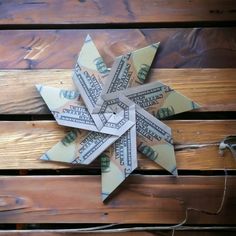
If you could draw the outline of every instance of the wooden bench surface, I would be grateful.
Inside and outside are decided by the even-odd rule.
[[[113,23],[117,24],[124,23],[130,24],[135,23],[145,23],[170,22],[184,22],[225,21],[230,21],[235,20],[235,4],[234,0],[214,0],[190,0],[192,1],[185,0],[165,1],[159,0],[153,1],[149,1],[145,3],[141,0],[131,0],[117,1],[115,2],[107,0],[89,1],[83,0],[75,1],[57,0],[32,1],[22,0],[18,2],[3,2],[1,5],[2,14],[1,15],[0,23],[4,25],[19,24],[73,24],[79,24],[84,25],[91,24],[108,24]]]
[[[177,224],[184,220],[187,208],[196,208],[214,212],[219,208],[222,198],[225,180],[224,169],[228,169],[227,188],[222,212],[216,216],[193,211],[189,212],[187,224],[198,228],[210,226],[201,230],[176,231],[175,235],[183,236],[188,235],[234,235],[233,229],[236,222],[234,215],[236,196],[236,161],[228,150],[222,158],[218,151],[219,144],[226,136],[236,134],[236,26],[236,5],[234,0],[180,0],[170,1],[152,0],[148,1],[134,0],[113,1],[103,0],[92,1],[38,0],[2,1],[0,7],[0,95],[0,235],[15,236],[27,235],[31,236],[40,235],[48,236],[71,235],[69,228],[92,226],[114,223],[123,224],[117,228],[137,226],[157,226]],[[163,122],[172,127],[178,169],[180,174],[177,178],[169,175],[158,166],[140,154],[138,158],[139,167],[134,173],[118,190],[106,204],[102,203],[100,196],[100,161],[96,160],[91,166],[74,166],[37,160],[41,154],[62,138],[69,129],[56,124],[46,106],[35,89],[35,84],[51,85],[61,88],[72,88],[71,72],[85,36],[90,33],[109,67],[116,56],[155,42],[162,42],[148,81],[160,80],[203,106],[199,110],[175,116]],[[109,235],[170,235],[171,232],[149,231],[145,230],[138,232],[109,233]],[[223,227],[221,231],[211,231],[215,227]],[[64,231],[56,231],[61,228],[59,223],[63,223]],[[72,235],[85,235],[78,232]],[[108,235],[94,233],[90,235]]]

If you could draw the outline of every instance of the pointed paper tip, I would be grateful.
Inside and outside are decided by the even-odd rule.
[[[199,103],[193,102],[192,101],[192,105],[193,109],[197,109],[201,108],[201,105],[197,104]]]
[[[176,169],[171,173],[175,176],[178,176],[178,170]]]
[[[85,42],[88,42],[92,40],[90,35],[88,33],[85,40]]]
[[[50,160],[47,154],[43,154],[39,159],[45,161],[49,161]]]
[[[40,84],[36,84],[38,85],[35,85],[37,90],[40,92],[41,92],[43,86]]]
[[[157,49],[158,49],[158,48],[160,44],[160,42],[159,42],[152,44],[153,47]]]
[[[102,193],[102,201],[104,202],[109,196],[109,194],[107,193]]]
[[[176,176],[178,176],[178,172],[177,167],[175,164],[174,168],[170,169],[165,169],[168,171],[173,175]]]

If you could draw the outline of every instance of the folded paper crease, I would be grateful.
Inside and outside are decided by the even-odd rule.
[[[89,164],[99,156],[101,160],[102,201],[106,200],[123,181],[137,168],[137,150],[141,153],[174,175],[178,175],[171,129],[160,120],[172,115],[198,108],[199,105],[161,82],[145,83],[150,69],[160,43],[153,44],[116,58],[110,71],[105,64],[89,34],[85,40],[78,57],[72,78],[76,90],[65,90],[42,85],[35,86],[55,118],[58,124],[74,128],[66,136],[39,158],[46,161],[56,161],[75,164]]]

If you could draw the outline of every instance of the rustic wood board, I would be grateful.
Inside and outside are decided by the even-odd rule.
[[[24,228],[21,224],[48,223],[82,223],[176,224],[184,220],[186,207],[192,207],[212,211],[216,211],[220,204],[224,188],[225,176],[215,176],[224,168],[232,170],[230,174],[235,172],[236,162],[227,149],[224,159],[218,155],[218,144],[225,136],[236,134],[236,120],[207,120],[214,117],[215,112],[227,117],[228,112],[234,115],[236,108],[236,27],[192,28],[186,27],[232,25],[236,20],[235,0],[196,0],[156,1],[128,0],[117,1],[101,0],[91,1],[39,0],[33,1],[21,0],[19,1],[1,1],[0,6],[0,32],[0,84],[1,88],[0,105],[0,205],[0,223],[19,223],[16,228]],[[197,117],[206,116],[206,120],[178,120],[164,121],[173,131],[178,169],[188,175],[176,177],[161,174],[161,168],[139,154],[139,169],[119,189],[106,204],[102,203],[100,196],[100,175],[90,175],[99,173],[100,164],[98,159],[89,167],[67,165],[38,161],[39,156],[62,138],[69,129],[58,125],[53,121],[17,121],[23,118],[46,119],[50,113],[34,87],[38,83],[65,88],[72,88],[71,73],[79,51],[87,34],[92,36],[108,66],[111,66],[116,56],[159,41],[161,45],[153,64],[150,81],[160,80],[202,105],[201,109],[193,113],[186,113],[184,117],[190,119],[195,113]],[[229,176],[225,201],[222,213],[218,215],[208,215],[191,211],[187,225],[221,225],[234,226],[236,222],[234,215],[236,195],[236,176]],[[222,231],[213,232],[205,231],[199,232],[188,231],[174,233],[178,236],[193,235],[225,235]],[[18,236],[25,235],[39,235],[39,231],[15,231],[9,232],[0,230],[0,235]],[[162,236],[163,232],[151,232],[144,231],[137,233],[119,233],[114,235],[141,235],[148,236],[155,235]],[[61,233],[46,230],[42,235],[47,236],[71,235],[69,232]],[[1,173],[18,173],[18,169],[20,174],[26,174],[25,170],[34,170],[28,173],[41,175],[5,176]],[[45,176],[44,173],[57,173],[52,169],[58,169],[58,175]],[[60,173],[69,173],[69,175],[59,176]],[[201,173],[195,177],[192,173]],[[163,233],[168,236],[171,232]],[[168,28],[154,28],[159,26]],[[234,234],[228,231],[228,235]],[[9,119],[13,121],[3,121]]]
[[[236,169],[236,162],[229,151],[225,151],[225,157],[223,158],[219,156],[218,149],[219,142],[226,136],[236,133],[236,120],[219,120],[217,121],[166,121],[165,123],[172,128],[173,136],[176,150],[177,166],[179,170],[214,170],[227,168],[232,169]],[[73,166],[53,162],[46,162],[38,160],[40,156],[63,137],[68,129],[58,125],[53,121],[33,121],[29,122],[23,121],[2,121],[0,124],[0,169],[51,169],[70,168]],[[161,169],[156,164],[140,154],[139,155],[139,168],[144,170]],[[98,159],[93,165],[84,167],[85,166],[74,166],[76,168],[100,168],[100,163]]]
[[[185,211],[186,207],[193,207],[203,209],[210,211],[216,211],[221,202],[224,186],[224,176],[219,177],[215,176],[210,177],[190,176],[175,177],[163,176],[150,176],[138,175],[129,177],[125,182],[106,204],[102,204],[100,193],[100,176],[0,176],[1,198],[0,223],[7,223],[88,223],[146,223],[175,224],[181,222],[185,217]],[[208,215],[195,212],[190,212],[188,224],[225,224],[232,225],[236,223],[234,215],[235,209],[236,191],[234,191],[236,184],[236,176],[228,176],[227,193],[223,212],[219,215]]]
[[[149,78],[149,82],[157,81],[158,80],[169,85],[174,89],[182,93],[196,102],[200,104],[203,107],[195,112],[218,111],[236,111],[236,69],[153,69]],[[50,112],[34,86],[37,84],[41,84],[58,87],[64,89],[68,88],[69,89],[73,88],[72,75],[72,69],[70,70],[59,69],[55,70],[51,69],[52,70],[0,70],[0,76],[1,92],[2,96],[0,96],[0,114],[49,114]]]
[[[162,29],[108,29],[98,30],[94,29],[80,30],[8,30],[0,31],[0,55],[1,53],[0,68],[4,69],[72,69],[74,65],[79,51],[87,34],[91,35],[99,49],[107,64],[111,65],[115,57],[155,42],[160,42],[161,44],[158,50],[158,55],[153,63],[153,67],[172,68],[236,68],[236,28],[164,28]]]
[[[167,1],[155,0],[148,1],[144,3],[142,0],[133,0],[113,1],[105,0],[91,1],[81,0],[77,1],[55,0],[33,1],[22,0],[17,2],[11,1],[3,1],[1,4],[1,13],[0,24],[18,24],[71,24],[69,25],[78,24],[109,24],[113,23],[117,24],[124,23],[129,23],[130,27],[133,23],[137,23],[180,22],[191,22],[232,21],[236,20],[235,3],[233,0],[194,0],[190,1],[184,0]]]

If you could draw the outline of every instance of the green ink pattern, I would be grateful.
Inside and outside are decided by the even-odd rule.
[[[94,62],[98,71],[103,74],[107,73],[108,71],[106,66],[102,58],[100,57],[99,57],[95,59]]]
[[[101,157],[101,171],[104,173],[110,172],[110,161],[109,157],[105,154],[103,154],[105,153],[101,154],[100,159]]]
[[[150,159],[154,161],[155,160],[158,158],[158,153],[152,149],[152,148],[148,146],[143,144],[142,142],[138,147],[138,151],[139,151]]]
[[[161,108],[155,113],[154,114],[155,117],[159,119],[163,119],[167,117],[171,116],[175,114],[174,108],[171,106],[170,107],[162,108]]]
[[[62,97],[63,97],[67,99],[72,100],[79,96],[79,93],[77,91],[67,90],[63,90],[63,88],[60,92],[59,96]]]
[[[138,72],[138,76],[137,74],[138,79],[141,83],[145,83],[144,82],[147,77],[148,71],[149,73],[150,66],[146,64],[142,64]]]
[[[70,131],[61,141],[64,146],[67,146],[76,140],[77,136],[77,132],[73,130],[74,131]]]

